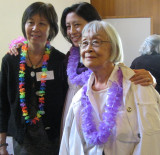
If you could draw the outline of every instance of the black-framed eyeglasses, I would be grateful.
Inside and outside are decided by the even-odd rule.
[[[79,43],[79,47],[82,49],[83,49],[87,48],[90,43],[92,47],[99,47],[103,44],[101,43],[112,43],[109,41],[104,41],[97,39],[96,39],[89,41],[90,40],[85,40]]]

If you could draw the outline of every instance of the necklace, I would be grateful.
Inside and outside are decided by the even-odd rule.
[[[43,56],[42,54],[41,58],[36,65],[33,65],[31,59],[30,59],[28,51],[27,52],[29,62],[30,60],[31,66],[33,69],[37,69],[35,68],[41,63]],[[34,77],[35,75],[35,71],[31,71],[30,75],[32,76],[30,77]]]
[[[46,74],[47,70],[48,72],[47,68],[50,52],[50,45],[48,44],[46,44],[46,50],[44,55],[43,56],[42,72],[41,77],[41,83],[39,93],[38,92],[39,98],[39,109],[36,114],[36,116],[32,119],[30,118],[26,104],[25,93],[26,95],[25,88],[25,79],[26,61],[26,57],[28,49],[28,42],[26,41],[24,41],[24,45],[22,47],[22,51],[20,55],[20,61],[19,68],[20,66],[19,75],[19,89],[20,97],[19,95],[20,101],[20,105],[22,110],[22,114],[24,117],[26,123],[35,124],[38,122],[41,117],[41,116],[45,114],[44,107],[45,100],[44,95],[45,97],[46,82],[45,80],[47,76],[47,72]]]
[[[30,58],[28,51],[27,50],[28,58],[29,62],[31,63],[31,67],[34,69],[36,69],[37,66],[41,63],[43,56],[42,54],[41,58],[36,65],[33,65],[33,64]]]
[[[89,69],[85,71],[80,74],[79,73],[78,75],[76,70],[78,66],[78,64],[80,60],[79,48],[77,47],[71,47],[70,52],[70,54],[67,67],[67,74],[72,84],[74,84],[82,86],[86,83],[92,71]]]
[[[81,111],[82,121],[82,129],[85,138],[88,143],[95,145],[101,145],[107,142],[109,137],[111,134],[113,128],[116,124],[116,119],[117,113],[121,104],[123,94],[122,81],[123,75],[122,77],[122,72],[119,68],[118,73],[118,77],[119,81],[117,82],[113,82],[111,86],[108,90],[107,93],[105,109],[103,114],[102,115],[102,120],[99,124],[99,129],[97,132],[97,128],[92,115],[93,109],[91,104],[86,94],[87,90],[87,85],[83,86],[82,96],[81,99],[82,107]]]

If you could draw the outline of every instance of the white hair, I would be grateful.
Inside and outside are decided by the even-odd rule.
[[[112,49],[111,54],[110,61],[114,63],[118,63],[123,62],[123,49],[121,39],[118,33],[112,25],[105,21],[93,21],[91,22],[90,22],[86,25],[85,26],[82,32],[82,36],[83,38],[83,34],[90,31],[90,32],[95,33],[96,33],[101,30],[104,30],[106,33],[106,35],[109,39],[111,43]]]
[[[160,35],[154,34],[152,35],[151,35],[145,39],[145,40],[142,44],[139,50],[140,54],[143,55],[151,55],[153,52],[158,53],[160,54]]]

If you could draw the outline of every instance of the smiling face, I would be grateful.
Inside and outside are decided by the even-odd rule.
[[[71,41],[74,45],[74,46],[78,47],[79,46],[78,44],[81,40],[81,33],[84,27],[88,22],[81,17],[76,14],[77,13],[72,12],[70,13],[66,16],[66,23],[67,31],[67,35],[70,39]]]
[[[82,60],[83,60],[83,64],[88,68],[89,68],[93,71],[94,71],[101,68],[102,67],[106,67],[107,64],[110,63],[111,49],[111,44],[107,36],[106,37],[106,32],[102,31],[104,30],[99,30],[96,34],[91,32],[85,32],[82,37],[82,42],[90,41],[90,44],[84,48],[82,47],[80,48]],[[93,44],[95,41],[95,44],[97,40],[99,42],[104,41],[108,41],[106,42],[102,42],[99,47],[95,47],[91,45],[91,41]]]
[[[34,44],[45,45],[49,35],[50,27],[48,20],[42,16],[38,15],[40,14],[35,14],[37,15],[34,15],[29,19],[26,21],[25,28],[26,35],[27,39],[29,42],[29,43]]]

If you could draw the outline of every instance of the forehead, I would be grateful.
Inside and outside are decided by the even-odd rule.
[[[44,15],[36,14],[27,19],[29,20],[33,20],[37,19],[41,20],[48,21],[46,17]]]
[[[83,18],[80,16],[78,16],[75,12],[71,12],[67,14],[66,19],[66,24],[69,24],[75,22],[82,22],[87,23],[87,21]]]
[[[90,30],[83,32],[82,37],[82,39],[87,39],[98,38],[101,39],[99,38],[103,39],[107,39],[108,38],[107,33],[103,30],[101,29],[97,31]]]

